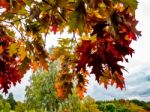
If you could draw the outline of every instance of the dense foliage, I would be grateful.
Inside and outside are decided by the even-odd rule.
[[[137,0],[1,0],[0,3],[0,73],[0,87],[6,94],[12,83],[14,86],[23,76],[30,67],[34,72],[38,67],[42,67],[46,70],[48,70],[48,60],[55,61],[53,60],[60,59],[61,61],[61,70],[58,75],[55,86],[59,93],[59,97],[66,98],[71,91],[73,85],[73,81],[76,80],[76,86],[77,94],[82,98],[84,93],[86,90],[86,85],[88,81],[86,77],[91,74],[94,74],[98,83],[103,83],[106,89],[108,84],[112,85],[116,82],[116,87],[123,89],[125,86],[122,70],[125,70],[124,66],[120,65],[119,62],[124,61],[128,62],[127,55],[132,55],[135,51],[129,46],[133,40],[137,40],[137,37],[141,35],[140,31],[136,31],[136,26],[138,22],[135,18],[135,11],[137,7]],[[50,32],[57,33],[61,33],[68,28],[68,32],[72,34],[73,36],[65,39],[61,38],[58,45],[55,49],[53,54],[49,55],[49,54],[45,48],[46,38],[50,38],[48,36]],[[90,66],[91,71],[87,70]]]
[[[119,99],[121,100],[106,101],[99,101],[95,102],[98,104],[98,109],[102,111],[103,112],[149,112],[150,110],[150,109],[147,108],[150,106],[150,102],[146,102],[137,100],[129,100]],[[138,103],[138,104],[136,103],[137,101]],[[141,104],[143,105],[140,105]]]

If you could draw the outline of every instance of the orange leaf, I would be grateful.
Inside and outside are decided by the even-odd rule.
[[[60,83],[59,82],[55,82],[54,85],[54,86],[56,89],[60,88]]]
[[[0,0],[0,6],[2,6],[2,7],[7,9],[7,7],[8,9],[10,4],[5,0]]]
[[[75,89],[77,89],[77,93],[80,98],[82,99],[84,96],[85,91],[86,92],[85,84],[84,86],[83,83],[79,83],[81,84],[78,84],[77,88]]]
[[[2,46],[0,46],[0,54],[2,54],[4,50]]]
[[[48,66],[47,62],[44,58],[40,57],[39,62],[41,66],[43,66],[44,69],[48,70]]]
[[[57,88],[57,96],[61,98],[63,97],[63,91],[60,87],[58,90]]]

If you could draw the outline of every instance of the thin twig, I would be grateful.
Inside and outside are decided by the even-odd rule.
[[[65,22],[67,22],[66,18],[58,11],[57,10],[58,13],[62,18]]]
[[[46,45],[46,38],[48,34],[49,28],[47,28],[47,30],[45,34],[45,35],[44,43],[45,41],[44,45],[44,49]]]
[[[78,47],[79,47],[78,43],[76,39],[75,32],[73,32],[73,38],[75,41]]]
[[[53,8],[54,6],[47,1],[45,0],[41,0],[48,5]],[[58,14],[61,16],[63,20],[67,22],[66,18],[57,10]]]

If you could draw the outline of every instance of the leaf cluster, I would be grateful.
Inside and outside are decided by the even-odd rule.
[[[58,96],[65,98],[71,93],[71,89],[74,85],[77,90],[77,94],[82,98],[86,92],[87,76],[94,74],[98,83],[103,83],[106,89],[107,85],[116,83],[117,87],[124,88],[125,84],[122,70],[125,70],[124,66],[120,65],[119,62],[124,61],[128,62],[127,55],[131,55],[135,52],[129,45],[140,36],[141,32],[136,29],[136,26],[138,22],[135,17],[135,11],[137,7],[138,2],[135,0],[0,0],[0,8],[3,10],[0,14],[0,89],[3,89],[3,92],[7,93],[12,84],[16,85],[16,82],[19,82],[27,70],[31,69],[34,71],[40,67],[42,67],[46,70],[48,70],[48,62],[49,60],[53,61],[59,59],[61,62],[61,70],[57,77],[55,85],[58,92]],[[68,32],[74,35],[66,39],[61,38],[53,53],[49,54],[45,47],[46,39],[51,32],[55,34],[64,32],[68,27]],[[88,69],[90,66],[92,69],[90,72]]]

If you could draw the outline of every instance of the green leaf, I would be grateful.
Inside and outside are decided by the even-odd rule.
[[[80,21],[79,20],[78,25],[79,34],[82,35],[82,34],[84,30],[84,21]]]
[[[28,12],[24,9],[20,9],[22,10],[18,10],[18,14],[23,15],[21,14],[26,14]]]
[[[120,1],[124,3],[124,5],[129,6],[130,6],[130,8],[134,11],[136,9],[137,9],[138,2],[136,1],[138,0],[122,0]]]
[[[18,45],[17,43],[13,43],[8,47],[9,51],[9,55],[12,56],[16,53],[17,53]]]
[[[11,19],[15,16],[14,15],[13,13],[8,13],[1,15],[7,19]]]
[[[137,8],[138,3],[137,0],[113,0],[114,3],[121,3],[119,2],[123,3],[127,8],[129,5],[130,10],[131,8],[132,13],[135,13],[135,11]]]
[[[84,19],[83,15],[75,11],[74,13],[73,11],[73,13],[70,20],[69,25],[69,30],[70,32],[74,31],[78,29],[79,30],[79,34],[82,34],[83,33],[84,25]]]
[[[78,14],[79,13],[75,12],[73,13],[72,14],[69,24],[69,30],[70,32],[77,28],[78,23],[77,25],[77,18]]]
[[[29,64],[31,61],[29,58],[25,57],[21,64],[19,68],[22,73],[26,73],[27,70],[29,66]]]
[[[106,9],[106,6],[104,2],[103,2],[99,4],[99,7],[102,9]]]
[[[25,0],[26,5],[31,6],[32,2],[32,0]]]
[[[68,2],[77,2],[77,0],[68,0]]]
[[[64,8],[68,3],[68,1],[66,0],[56,0],[56,5],[61,8]]]
[[[11,30],[7,30],[7,34],[13,37],[15,36],[15,32]]]

